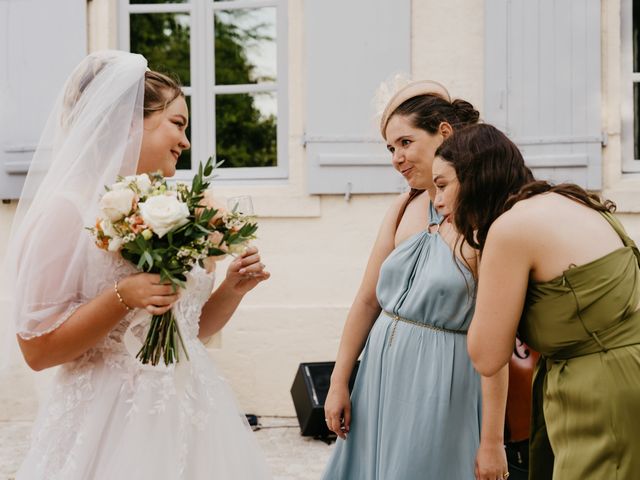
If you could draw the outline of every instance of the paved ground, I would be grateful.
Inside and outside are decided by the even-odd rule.
[[[264,450],[274,475],[274,480],[318,480],[334,445],[329,446],[324,442],[300,436],[296,417],[260,417],[261,428],[255,434]],[[12,480],[15,473],[28,446],[28,437],[32,421],[24,420],[6,420],[0,422],[0,480]],[[0,403],[0,412],[5,406]]]
[[[255,433],[265,452],[274,475],[274,479],[281,480],[319,480],[334,444],[328,445],[322,441],[300,436],[300,432],[296,418],[278,418],[264,417],[259,420],[265,427]]]

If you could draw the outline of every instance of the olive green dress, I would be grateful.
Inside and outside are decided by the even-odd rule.
[[[548,282],[530,284],[519,330],[524,341],[541,354],[534,379],[530,466],[530,480],[607,480],[640,478],[640,313],[637,309],[640,299],[640,253],[619,222],[610,213],[602,213],[620,236],[625,246],[586,264],[569,268],[560,276]]]

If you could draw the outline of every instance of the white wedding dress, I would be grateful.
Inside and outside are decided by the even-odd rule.
[[[190,357],[187,361],[183,353],[177,366],[165,367],[163,362],[158,367],[142,366],[127,349],[123,338],[134,317],[141,313],[131,312],[97,345],[76,360],[58,368],[49,400],[42,406],[34,427],[31,447],[15,480],[57,479],[62,480],[171,480],[186,479],[255,480],[271,478],[266,463],[246,419],[236,405],[232,391],[217,369],[197,335],[200,312],[212,289],[214,276],[197,266],[188,276],[187,286],[173,309]],[[133,267],[117,256],[94,248],[90,250],[92,270],[103,276],[103,281],[96,282],[96,294],[113,287],[113,280],[133,273]],[[131,329],[141,341],[148,322]]]

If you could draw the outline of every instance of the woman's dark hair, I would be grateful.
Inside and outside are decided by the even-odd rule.
[[[162,111],[172,102],[180,96],[185,97],[181,89],[179,82],[164,74],[152,70],[145,72],[144,113],[145,118],[156,112]]]
[[[447,139],[436,151],[436,155],[452,165],[456,172],[459,184],[458,196],[453,215],[456,227],[468,244],[482,252],[490,226],[503,213],[508,210],[517,202],[542,193],[551,192],[557,193],[599,211],[615,211],[615,205],[609,201],[602,202],[598,196],[588,192],[575,184],[564,184],[554,185],[545,181],[536,181],[516,145],[499,130],[489,124],[478,124],[462,129]]]
[[[419,128],[428,132],[434,134],[438,131],[439,125],[443,122],[447,122],[455,129],[478,122],[479,116],[479,112],[474,108],[472,104],[464,100],[456,99],[451,102],[438,95],[430,94],[423,95],[418,95],[408,99],[398,106],[389,118],[398,115],[409,117],[414,127]]]
[[[456,99],[451,102],[440,96],[432,94],[424,94],[415,96],[406,100],[395,109],[389,118],[398,115],[405,116],[409,118],[413,126],[433,134],[437,133],[441,122],[448,122],[455,130],[477,123],[479,119],[479,113],[472,104],[464,100]],[[424,190],[412,188],[407,199],[401,208],[396,222],[397,229],[409,203],[416,197],[421,194]]]

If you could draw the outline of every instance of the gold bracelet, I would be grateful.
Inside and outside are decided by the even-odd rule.
[[[118,281],[114,281],[114,289],[117,297],[119,301],[127,310],[128,311],[134,310],[134,308],[130,307],[123,299],[118,289]]]

